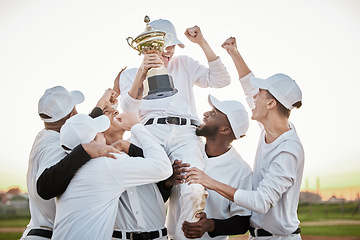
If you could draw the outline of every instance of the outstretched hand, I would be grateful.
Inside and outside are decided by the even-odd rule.
[[[206,213],[202,212],[196,215],[197,218],[199,218],[199,221],[195,222],[190,222],[184,221],[182,225],[182,229],[186,238],[200,238],[207,232],[213,232],[215,229],[215,225],[213,220],[212,219],[208,219]]]
[[[215,186],[216,181],[210,177],[205,173],[201,170],[195,167],[191,168],[190,168],[186,176],[186,180],[185,182],[189,184],[200,184],[206,188],[207,189],[213,190]]]

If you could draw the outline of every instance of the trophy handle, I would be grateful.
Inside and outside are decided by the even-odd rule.
[[[126,39],[129,46],[136,50],[139,50],[133,46],[134,40],[132,37],[130,37],[126,38]],[[128,41],[131,40],[131,43]]]
[[[174,34],[168,33],[167,32],[164,38],[164,40],[167,39],[168,44],[166,45],[170,45],[173,41],[174,38],[173,35]]]

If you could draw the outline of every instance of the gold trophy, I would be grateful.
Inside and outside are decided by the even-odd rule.
[[[148,71],[147,75],[147,79],[143,82],[144,90],[143,99],[148,99],[146,100],[165,98],[174,95],[179,91],[174,87],[172,76],[168,75],[166,68],[162,66],[158,68],[152,68]],[[165,39],[166,37],[170,44],[173,40],[173,36],[162,31],[155,30],[149,25],[150,19],[148,16],[145,16],[144,21],[146,25],[145,31],[134,39],[131,36],[126,39],[129,46],[138,51],[140,56],[142,54],[158,53],[162,52],[165,46]]]

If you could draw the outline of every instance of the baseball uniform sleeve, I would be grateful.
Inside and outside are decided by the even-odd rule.
[[[142,100],[132,98],[128,93],[130,90],[132,86],[138,69],[134,68],[130,69],[128,69],[123,72],[120,76],[119,84],[120,92],[121,92],[120,105],[124,112],[125,111],[130,111],[135,113],[138,114]]]
[[[97,107],[96,107],[90,112],[89,116],[93,118],[99,117],[99,116],[103,115],[103,110],[101,108]]]
[[[77,170],[92,158],[87,154],[82,145],[78,145],[78,146],[74,148],[72,152],[57,163],[53,166],[44,170],[37,180],[37,190],[40,197],[46,200],[50,199],[59,195],[63,193],[66,189]]]
[[[251,191],[252,189],[252,173],[250,169],[248,172],[248,173],[241,178],[236,186],[234,186],[235,188],[240,189]],[[235,202],[230,201],[230,217],[238,215],[239,216],[246,216],[251,215],[251,211],[248,209],[242,206],[237,205]]]
[[[157,183],[157,186],[162,196],[164,202],[166,202],[170,196],[171,192],[171,188],[169,189],[166,188],[164,183],[165,183],[166,180],[164,180]],[[132,157],[144,157],[142,149],[135,145],[131,143],[129,148],[128,155]]]
[[[258,93],[259,89],[255,87],[251,84],[250,79],[250,78],[255,76],[254,75],[251,71],[249,74],[240,79],[240,82],[243,88],[244,92],[246,96],[246,100],[250,108],[253,109],[254,107],[254,99],[253,97]]]
[[[132,157],[144,157],[143,152],[143,150],[137,146],[131,143],[130,144],[128,152],[128,155]]]
[[[211,232],[208,233],[210,237],[214,237],[222,235],[233,235],[244,234],[248,231],[250,224],[249,220],[251,216],[252,215],[244,216],[240,216],[236,215],[226,219],[213,219],[215,226],[215,231]]]
[[[120,185],[122,184],[123,187],[131,187],[151,183],[160,181],[165,179],[172,175],[172,168],[171,163],[167,155],[161,146],[153,135],[148,132],[143,125],[139,124],[135,124],[131,129],[132,136],[134,136],[140,144],[143,150],[144,157],[128,157],[121,159],[121,164],[110,162],[114,164],[108,168],[113,172],[114,176]],[[122,175],[116,174],[118,172],[124,172]],[[122,169],[126,168],[126,172]]]
[[[191,79],[195,85],[204,88],[208,87],[219,88],[224,87],[230,84],[231,80],[230,76],[225,66],[219,57],[213,61],[208,63],[209,67],[202,65],[198,62],[187,56],[182,56],[186,62],[187,69],[189,69],[189,74],[191,74]]]
[[[49,168],[46,168],[41,174],[37,180],[37,189],[39,196],[46,200],[47,200],[60,195],[65,191],[72,178],[78,169],[88,162],[92,158],[86,153],[81,144],[75,148],[73,150],[70,154],[66,156],[62,159],[56,164]],[[91,112],[89,116],[93,118],[103,115],[103,111],[99,107],[95,107]]]
[[[167,189],[165,186],[165,181],[167,180],[164,180],[159,182],[158,181],[157,186],[162,196],[164,203],[170,198],[172,186],[170,189]]]
[[[294,180],[296,176],[296,168],[293,166],[297,166],[297,162],[296,157],[292,154],[288,152],[281,152],[270,164],[269,168],[264,178],[261,182],[256,190],[252,191],[240,189],[237,190],[234,195],[234,202],[239,205],[261,214],[266,214],[271,207],[275,205],[285,192],[294,184]]]

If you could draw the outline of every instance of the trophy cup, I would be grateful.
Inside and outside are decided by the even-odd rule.
[[[149,100],[154,99],[159,99],[169,97],[177,93],[179,91],[174,88],[173,80],[171,76],[167,72],[166,68],[162,66],[158,68],[152,68],[148,71],[147,75],[147,79],[143,82],[144,90],[143,99]],[[148,16],[145,16],[144,21],[146,25],[145,31],[134,39],[131,36],[126,39],[129,46],[138,51],[139,55],[144,54],[154,53],[158,54],[158,53],[162,52],[165,46],[165,37],[171,43],[173,39],[173,36],[162,31],[155,30],[149,25],[150,19]]]

